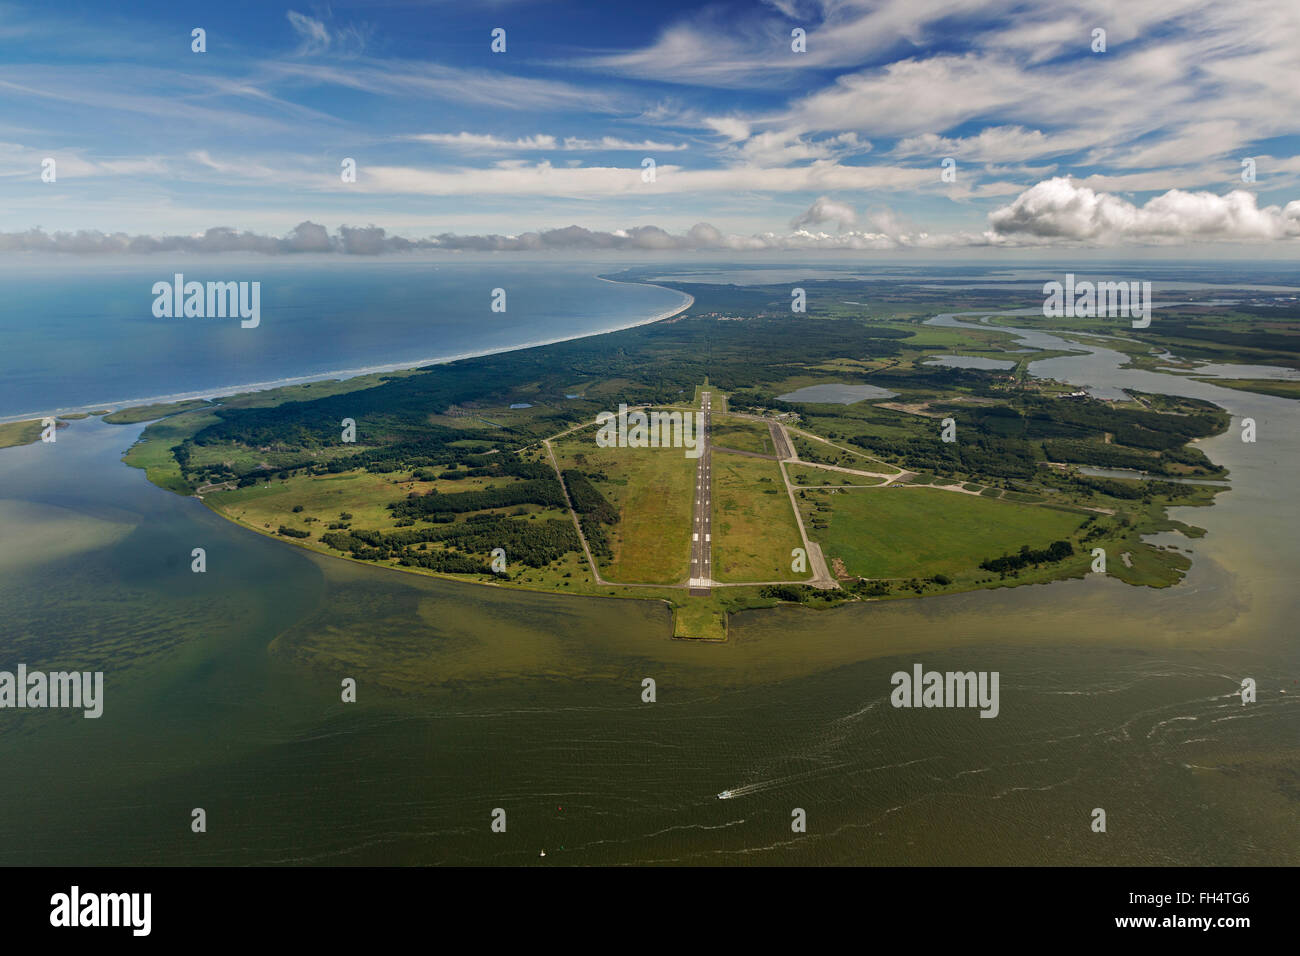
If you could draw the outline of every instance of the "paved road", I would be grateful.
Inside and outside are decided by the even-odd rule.
[[[797,460],[797,455],[783,425],[776,422],[769,422],[769,429],[776,455],[779,460]]]
[[[701,395],[701,419],[698,440],[702,452],[697,461],[697,482],[695,491],[692,524],[692,541],[690,587],[693,594],[708,595],[711,583],[711,393],[705,390]]]

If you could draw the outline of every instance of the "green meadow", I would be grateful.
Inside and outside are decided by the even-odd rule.
[[[782,477],[779,462],[715,452],[712,458],[712,531],[713,579],[725,582],[807,580],[810,574],[791,572],[791,551],[803,545]]]
[[[921,487],[891,487],[880,489],[848,489],[831,492],[808,491],[802,504],[806,520],[826,524],[826,528],[808,532],[821,545],[828,562],[838,557],[849,574],[870,578],[904,578],[944,574],[954,579],[988,576],[978,567],[983,560],[1015,552],[1024,544],[1036,549],[1068,537],[1080,526],[1082,515],[1066,511],[1026,506],[966,494]],[[816,510],[822,503],[830,507],[826,512]]]
[[[681,583],[689,577],[691,516],[697,459],[686,457],[682,448],[659,448],[597,447],[594,429],[586,429],[553,443],[561,469],[575,468],[594,478],[593,484],[621,515],[610,532],[613,558],[601,567],[602,576],[615,582],[665,584]]]
[[[711,424],[712,431],[711,436],[713,445],[743,451],[766,455],[775,455],[768,425],[727,416],[718,416],[714,415]]]

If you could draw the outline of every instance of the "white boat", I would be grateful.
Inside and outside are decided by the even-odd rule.
[[[733,797],[733,792],[730,790],[725,790],[717,794],[717,798],[721,800],[729,799]]]

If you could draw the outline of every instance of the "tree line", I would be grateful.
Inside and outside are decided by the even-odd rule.
[[[1045,563],[1056,563],[1071,556],[1076,552],[1068,540],[1057,540],[1044,549],[1032,549],[1027,545],[1022,546],[1018,552],[1012,555],[1004,554],[997,558],[987,559],[979,565],[982,569],[1003,574],[1021,569],[1030,565],[1038,566]]]

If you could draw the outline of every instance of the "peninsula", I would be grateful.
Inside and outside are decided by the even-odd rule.
[[[673,605],[676,637],[725,640],[728,613],[788,601],[819,607],[1020,585],[1101,573],[1141,587],[1174,585],[1190,564],[1182,549],[1144,538],[1156,531],[1202,532],[1165,514],[1170,506],[1207,505],[1227,487],[1226,474],[1194,444],[1227,428],[1228,415],[1209,402],[1132,392],[1108,401],[1028,373],[1028,363],[1060,353],[1019,349],[1012,335],[992,324],[937,328],[924,320],[942,310],[981,304],[902,293],[867,310],[843,303],[850,289],[820,290],[807,314],[790,314],[786,288],[670,283],[695,297],[691,308],[667,320],[618,332],[402,372],[295,386],[147,412],[156,418],[125,458],[165,489],[200,497],[212,510],[248,528],[332,556],[495,586],[662,600]],[[651,420],[694,423],[693,448],[671,440],[601,441],[619,407]],[[1158,346],[1129,342],[1137,361]]]

